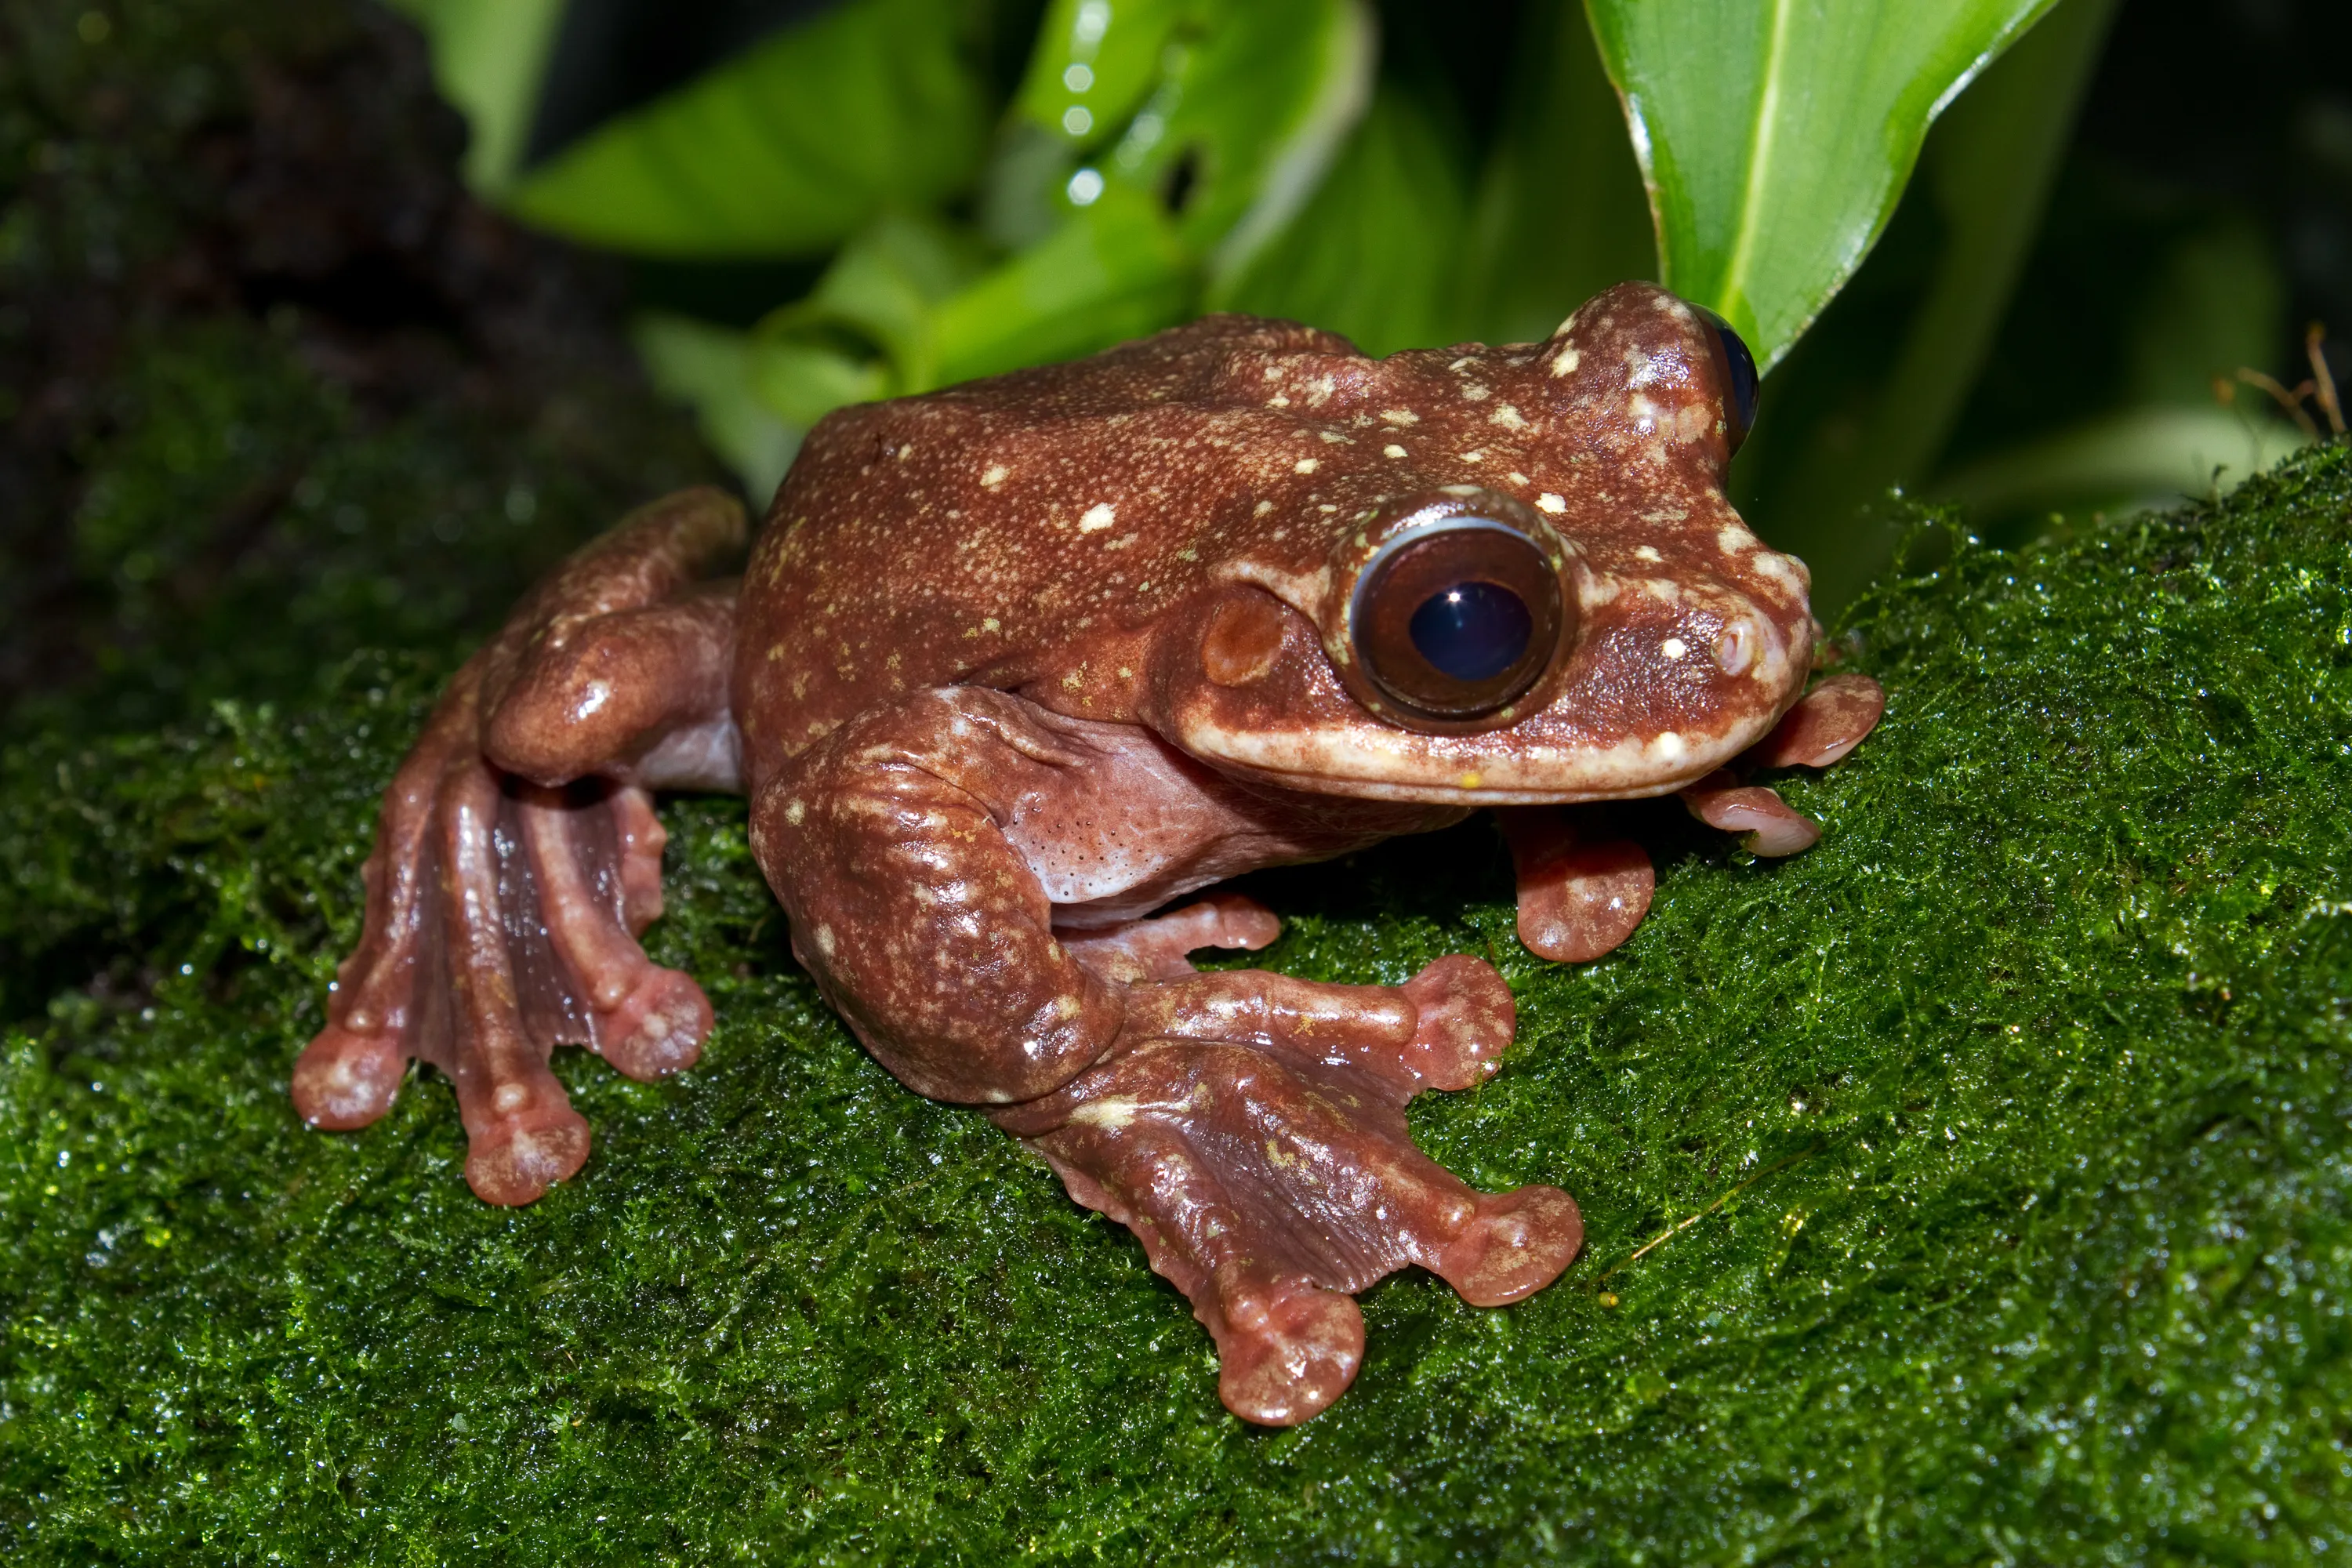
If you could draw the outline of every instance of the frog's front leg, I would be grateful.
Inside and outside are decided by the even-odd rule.
[[[1350,1294],[1409,1262],[1431,1268],[1479,1304],[1515,1300],[1555,1279],[1581,1244],[1574,1202],[1549,1186],[1477,1194],[1413,1146],[1402,1108],[1423,1087],[1462,1088],[1490,1074],[1514,1026],[1509,990],[1486,963],[1456,955],[1397,987],[1328,985],[1257,971],[1182,973],[1169,957],[1176,942],[1250,947],[1270,937],[1264,910],[1213,900],[1177,911],[1158,930],[1057,934],[1048,882],[1116,903],[1116,883],[1175,893],[1233,868],[1236,843],[1254,863],[1309,858],[1279,820],[1251,821],[1249,799],[1183,770],[1143,731],[1062,720],[1003,692],[922,691],[836,730],[757,791],[753,846],[792,918],[794,946],[829,998],[883,1064],[919,1093],[978,1105],[1049,1160],[1076,1199],[1124,1223],[1142,1239],[1153,1267],[1184,1291],[1220,1346],[1222,1397],[1238,1415],[1280,1425],[1307,1419],[1339,1394],[1360,1364],[1363,1326]]]
[[[709,1004],[689,976],[652,964],[635,938],[659,912],[663,832],[651,806],[651,786],[733,787],[735,738],[726,702],[735,595],[693,579],[740,542],[741,509],[714,491],[691,491],[646,507],[561,566],[452,683],[384,796],[366,876],[362,942],[341,970],[327,1024],[295,1064],[290,1091],[311,1125],[336,1131],[367,1125],[389,1110],[412,1057],[430,1062],[451,1078],[469,1141],[467,1177],[478,1196],[501,1205],[530,1202],[585,1162],[590,1134],[546,1064],[556,1043],[586,1044],[632,1077],[653,1078],[691,1064],[712,1021]]]
[[[1612,952],[1630,937],[1647,912],[1654,889],[1654,867],[1642,845],[1607,831],[1605,808],[1580,806],[1497,807],[1496,814],[1510,849],[1517,880],[1518,935],[1528,949],[1555,962],[1588,962]],[[1773,731],[1725,770],[1717,771],[1677,793],[1691,814],[1710,826],[1739,836],[1750,852],[1766,858],[1795,854],[1817,842],[1820,829],[1768,787],[1746,785],[1742,776],[1751,768],[1828,767],[1841,760],[1873,730],[1884,711],[1885,695],[1875,681],[1859,674],[1839,674],[1821,681],[1789,710]]]

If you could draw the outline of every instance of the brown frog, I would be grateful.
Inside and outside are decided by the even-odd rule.
[[[1724,498],[1723,474],[1754,410],[1753,363],[1727,327],[1655,288],[1624,284],[1585,305],[1546,342],[1365,357],[1340,337],[1280,321],[1215,316],[1085,360],[834,414],[813,430],[737,580],[705,580],[741,546],[741,510],[709,490],[654,502],[560,567],[458,676],[387,793],[367,876],[366,929],[291,1086],[310,1123],[348,1130],[384,1114],[415,1057],[450,1078],[470,1142],[467,1180],[490,1203],[525,1204],[583,1166],[591,1138],[546,1064],[555,1044],[582,1043],[640,1079],[694,1062],[713,1015],[692,978],[650,963],[635,939],[661,910],[658,789],[747,792],[753,851],[790,918],[793,952],[874,1057],[917,1093],[978,1107],[1059,1172],[1073,1197],[1130,1227],[1215,1338],[1227,1407],[1254,1422],[1304,1421],[1349,1385],[1364,1345],[1355,1292],[1409,1262],[1434,1270],[1474,1304],[1511,1302],[1555,1279],[1581,1245],[1577,1205],[1556,1187],[1479,1194],[1416,1149],[1403,1110],[1421,1089],[1465,1088],[1494,1073],[1515,1028],[1512,994],[1489,963],[1451,955],[1398,986],[1320,984],[1262,971],[1196,973],[1189,952],[1265,946],[1279,922],[1243,896],[1182,897],[1249,868],[1325,858],[1498,806],[1517,871],[1521,938],[1549,959],[1591,960],[1625,940],[1648,907],[1652,867],[1639,846],[1592,832],[1581,804],[1671,793],[1769,855],[1811,843],[1812,825],[1728,766],[1832,763],[1876,721],[1881,698],[1865,678],[1834,675],[1805,695],[1816,638],[1802,564],[1761,544]]]

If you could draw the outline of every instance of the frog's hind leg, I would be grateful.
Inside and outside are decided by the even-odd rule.
[[[1127,913],[1245,868],[1339,853],[1359,841],[1319,826],[1309,837],[1283,804],[1231,786],[1138,728],[1057,716],[1007,692],[961,689],[919,692],[851,721],[793,759],[754,799],[751,840],[792,919],[794,952],[883,1065],[919,1092],[975,1104],[1054,1163],[1076,1198],[1130,1226],[1218,1341],[1223,1398],[1239,1415],[1269,1424],[1303,1421],[1344,1390],[1360,1362],[1363,1326],[1349,1294],[1410,1263],[1433,1268],[1474,1303],[1504,1303],[1539,1289],[1570,1264],[1582,1239],[1574,1202],[1550,1186],[1477,1193],[1415,1147],[1402,1110],[1423,1089],[1470,1087],[1494,1073],[1516,1024],[1510,989],[1490,964],[1464,954],[1442,958],[1401,985],[1337,985],[1257,970],[1192,973],[1182,953],[1200,945],[1255,946],[1276,934],[1272,914],[1226,894],[1139,921]],[[1069,929],[1072,914],[1100,921],[1091,932]]]
[[[1144,1244],[1151,1267],[1184,1292],[1221,1352],[1220,1397],[1234,1413],[1258,1423],[1290,1426],[1312,1416],[1344,1392],[1361,1363],[1364,1326],[1351,1294],[1408,1263],[1431,1268],[1475,1305],[1502,1305],[1542,1289],[1571,1261],[1581,1243],[1581,1219],[1567,1194],[1538,1185],[1494,1195],[1476,1192],[1415,1147],[1402,1112],[1419,1089],[1482,1079],[1510,1027],[1507,993],[1486,965],[1461,957],[1441,961],[1402,988],[1328,986],[1252,972],[1210,974],[1133,993],[1134,1026],[1186,1031],[1123,1047],[1052,1097],[991,1114],[1050,1161],[1075,1198],[1129,1227]]]
[[[454,681],[386,794],[366,875],[368,896],[362,944],[342,968],[327,1025],[296,1063],[291,1088],[299,1111],[317,1127],[362,1127],[389,1110],[412,1056],[436,1065],[452,1079],[469,1141],[467,1181],[488,1202],[528,1203],[585,1162],[590,1133],[546,1066],[554,1045],[584,1044],[635,1078],[653,1078],[692,1063],[712,1022],[709,1004],[689,976],[652,964],[635,939],[659,912],[662,837],[648,786],[672,783],[726,788],[733,780],[733,739],[723,696],[733,616],[732,592],[687,586],[695,569],[740,539],[740,509],[711,492],[691,492],[646,509],[566,563]]]
[[[1163,914],[1127,921],[1108,929],[1057,931],[1064,946],[1081,967],[1104,979],[1121,982],[1175,979],[1196,973],[1187,955],[1205,948],[1257,952],[1271,944],[1280,933],[1280,919],[1259,901],[1237,893],[1223,893],[1211,896]]]

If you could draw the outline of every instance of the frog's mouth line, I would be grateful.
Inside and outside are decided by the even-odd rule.
[[[1382,731],[1376,738],[1356,732],[1237,733],[1199,721],[1180,724],[1176,743],[1200,760],[1292,791],[1349,797],[1465,806],[1571,804],[1671,795],[1718,769],[1769,731],[1778,713],[1696,742],[1671,731],[1647,740],[1628,739],[1605,751],[1532,747],[1527,755],[1483,764],[1477,758],[1438,758],[1411,744],[1428,738]]]

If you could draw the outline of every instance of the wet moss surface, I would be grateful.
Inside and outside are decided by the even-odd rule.
[[[299,710],[220,706],[204,724],[127,739],[19,743],[0,768],[0,945],[11,1029],[0,1078],[0,1552],[11,1561],[2342,1561],[2352,1556],[2352,450],[2339,445],[2205,507],[2011,553],[1957,542],[1845,617],[1853,657],[1890,689],[1886,723],[1847,763],[1783,785],[1828,831],[1804,857],[1759,864],[1664,806],[1633,813],[1662,870],[1652,917],[1620,953],[1581,969],[1542,965],[1513,943],[1507,858],[1485,825],[1253,882],[1290,922],[1271,965],[1335,980],[1395,979],[1450,950],[1494,954],[1521,998],[1521,1037],[1496,1080],[1415,1108],[1425,1146],[1485,1186],[1556,1181],[1583,1203],[1590,1250],[1559,1285],[1513,1310],[1475,1310],[1416,1272],[1367,1294],[1368,1364],[1335,1410],[1292,1433],[1249,1430],[1220,1409],[1207,1338],[1133,1244],[976,1117],[909,1096],[863,1056],[792,964],[731,801],[672,802],[669,912],[652,945],[709,986],[719,1021],[702,1066],[661,1087],[635,1086],[573,1051],[558,1063],[599,1140],[584,1174],[519,1213],[476,1203],[446,1085],[414,1081],[386,1122],[352,1137],[304,1132],[284,1086],[355,923],[372,804],[446,665],[363,656]]]

